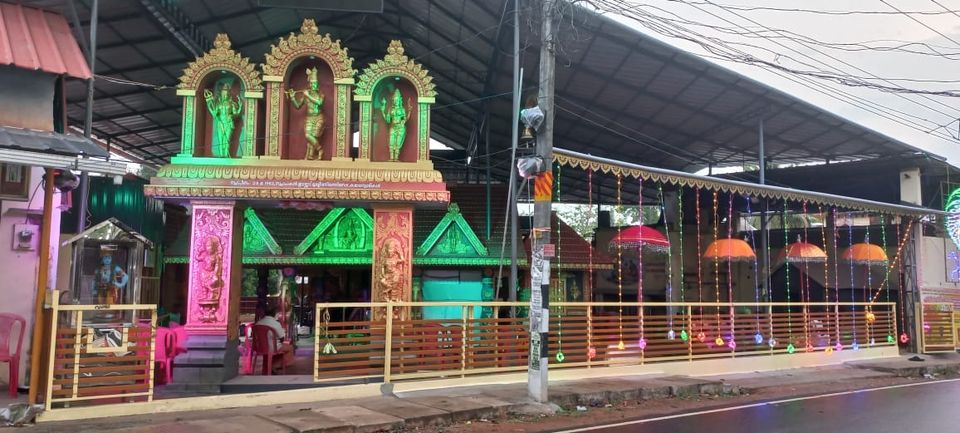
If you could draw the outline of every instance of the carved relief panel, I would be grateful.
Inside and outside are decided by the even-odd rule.
[[[374,208],[374,251],[372,277],[373,293],[372,302],[383,302],[410,301],[412,293],[412,237],[413,215],[412,208]],[[404,312],[399,309],[394,309],[394,318],[405,318]],[[375,313],[376,318],[382,318],[383,312]]]
[[[232,278],[233,224],[235,211],[232,203],[226,204],[194,205],[192,223],[189,269],[187,328],[191,334],[225,334],[227,330],[228,312]]]

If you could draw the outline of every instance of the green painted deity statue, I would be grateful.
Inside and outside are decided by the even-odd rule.
[[[307,111],[307,116],[305,120],[304,133],[307,143],[307,150],[305,158],[309,160],[323,159],[323,150],[319,142],[324,130],[324,119],[321,111],[324,100],[324,96],[319,90],[319,85],[317,77],[317,68],[306,69],[309,84],[309,88],[301,90],[297,90],[291,89],[287,90],[287,95],[290,99],[294,108],[299,110],[305,103]],[[298,100],[297,96],[298,94],[303,95]]]
[[[406,124],[409,118],[409,111],[413,108],[410,106],[404,107],[404,103],[403,96],[400,90],[396,89],[393,93],[392,98],[392,103],[388,105],[386,99],[382,97],[380,101],[381,113],[389,129],[389,141],[390,161],[394,162],[398,160],[399,154],[402,149],[406,134]]]
[[[214,86],[216,94],[210,90],[204,90],[204,96],[208,110],[213,118],[212,135],[213,142],[211,147],[212,155],[218,158],[227,158],[231,157],[230,153],[232,136],[235,128],[236,119],[242,110],[242,101],[238,95],[233,99],[230,95],[233,79],[222,79]]]

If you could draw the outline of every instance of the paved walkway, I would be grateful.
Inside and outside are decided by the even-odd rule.
[[[140,416],[38,424],[17,431],[52,433],[182,433],[235,433],[253,431],[260,433],[350,433],[373,432],[403,427],[438,425],[514,414],[551,413],[559,406],[571,410],[578,406],[596,407],[627,400],[639,400],[702,395],[732,395],[764,388],[894,376],[922,376],[935,372],[942,374],[960,372],[960,355],[948,356],[923,356],[924,362],[907,361],[908,357],[871,361],[859,361],[837,366],[795,369],[772,372],[701,377],[646,375],[553,382],[550,387],[551,406],[533,404],[526,396],[526,384],[486,385],[401,393],[397,395],[349,400],[334,400],[309,404],[261,406],[257,407],[160,414],[144,414]]]

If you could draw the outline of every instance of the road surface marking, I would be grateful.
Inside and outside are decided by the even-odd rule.
[[[896,385],[832,393],[762,402],[736,406],[713,409],[689,413],[684,413],[609,424],[560,431],[556,433],[571,433],[588,432],[603,429],[620,427],[666,420],[723,412],[738,410],[769,405],[774,405],[799,401],[846,395],[859,393],[917,386],[953,382],[960,381],[960,379],[948,379],[943,380]]]

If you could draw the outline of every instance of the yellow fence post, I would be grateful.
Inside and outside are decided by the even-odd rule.
[[[473,310],[466,305],[462,305],[462,319],[461,342],[461,377],[465,376],[467,360],[467,337],[468,315]]]
[[[390,383],[391,381],[393,330],[393,318],[394,306],[392,302],[388,302],[386,309],[386,316],[385,320],[386,324],[384,350],[384,383]]]
[[[688,336],[687,341],[688,356],[688,360],[692,362],[693,360],[693,341],[695,337],[692,326],[693,326],[692,315],[692,306],[688,305],[686,308]]]
[[[45,405],[46,410],[50,410],[52,404],[53,382],[56,355],[57,329],[58,325],[59,291],[55,290],[52,297],[51,304],[51,312],[52,316],[51,327],[51,336],[49,346],[48,368],[46,392]],[[31,354],[34,356],[39,356],[39,354]],[[34,320],[42,320],[39,317]]]

